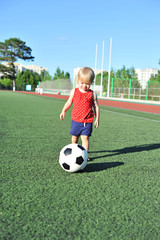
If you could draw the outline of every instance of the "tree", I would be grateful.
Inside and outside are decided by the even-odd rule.
[[[42,79],[41,75],[40,75],[36,72],[34,72],[27,70],[24,72],[18,72],[18,74],[16,76],[16,86],[18,89],[19,90],[25,90],[25,85],[32,85],[32,90],[33,90],[37,87],[38,83],[42,81]]]
[[[70,75],[69,72],[66,72],[64,78],[66,79],[70,79]]]
[[[106,92],[108,87],[108,72],[107,71],[103,71],[103,79],[102,83],[103,87],[103,91]],[[101,73],[100,73],[96,75],[96,80],[95,84],[97,85],[101,85]],[[114,72],[112,68],[111,70],[110,77],[113,78],[114,76]],[[111,86],[111,80],[110,82],[110,88]]]
[[[132,79],[137,79],[137,75],[136,75],[134,67],[133,67],[126,69],[127,68],[123,65],[122,69],[117,70],[115,76],[116,74],[116,78]]]
[[[158,70],[158,74],[155,76],[152,75],[149,81],[160,81],[160,70]]]
[[[149,81],[149,85],[151,89],[151,87],[154,88],[160,88],[160,70],[158,70],[158,74],[155,76],[151,76],[150,80]]]
[[[52,80],[52,76],[50,75],[48,71],[43,70],[40,75],[43,82],[47,80]]]
[[[156,81],[160,81],[160,70],[158,70],[158,73],[156,77]]]
[[[53,80],[58,79],[62,78],[61,77],[61,71],[59,67],[56,69],[56,73],[54,75]]]
[[[127,68],[124,66],[123,65],[122,69],[115,70],[111,69],[111,73],[110,76],[111,78],[115,78],[114,81],[114,87],[128,88],[129,86],[130,80],[128,79],[137,79],[137,75],[136,75],[134,67],[128,68]],[[103,91],[107,91],[108,85],[108,72],[104,71],[103,74],[103,84],[102,82],[103,87]],[[98,73],[96,77],[96,85],[100,85],[101,83],[101,73]],[[132,81],[132,88],[140,88],[140,84],[138,80],[136,81]],[[110,81],[110,89],[111,87],[112,81]]]
[[[53,80],[60,79],[69,79],[70,77],[70,76],[69,72],[64,73],[63,69],[61,72],[61,69],[59,67],[56,69],[56,73],[54,75]]]
[[[28,60],[34,61],[34,57],[30,55],[32,51],[30,47],[26,46],[26,43],[18,38],[11,38],[7,40],[4,41],[6,42],[0,42],[0,60],[1,62],[5,62],[5,65],[4,63],[0,64],[0,72],[2,72],[4,77],[11,79],[13,82],[13,89],[15,92],[15,85],[16,73],[15,62],[19,60],[17,59],[21,59],[25,61]]]
[[[151,77],[148,84],[149,84],[149,94],[153,96],[159,96],[160,90],[160,70],[158,70],[158,74],[155,76],[151,76]]]
[[[11,90],[12,88],[12,80],[11,80],[7,78],[2,78],[4,79],[0,79],[0,84],[2,89]]]

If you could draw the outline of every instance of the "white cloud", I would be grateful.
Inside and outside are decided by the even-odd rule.
[[[67,39],[68,38],[61,36],[63,37],[59,37],[58,40],[61,41],[66,41]]]

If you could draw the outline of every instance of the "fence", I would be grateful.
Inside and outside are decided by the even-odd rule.
[[[73,85],[70,79],[59,79],[55,80],[48,80],[44,82],[39,82],[38,87],[39,89],[43,89],[43,92],[50,93],[59,93],[68,95],[73,87]],[[0,90],[13,90],[13,85],[12,83],[7,85],[6,83],[5,85],[0,83]],[[26,91],[26,84],[16,84],[16,91]],[[37,86],[32,85],[31,87],[31,91],[35,91],[35,90]]]
[[[145,89],[142,89],[138,80],[134,79],[130,79],[112,78],[110,82],[110,86],[109,97],[114,98],[119,98],[143,100],[160,101],[160,81],[148,81]],[[57,94],[58,93],[66,95],[69,95],[71,90],[73,88],[73,84],[75,88],[76,86],[76,81],[74,81],[74,85],[70,79],[59,79],[52,81],[39,82],[39,83],[38,87],[44,90],[42,91],[48,93],[53,93]],[[104,77],[103,80],[103,84],[102,97],[107,97],[108,83],[108,78]],[[95,85],[96,83],[95,91],[98,95],[99,96],[101,95],[100,91],[101,87],[100,85],[101,79],[97,77],[96,80]],[[9,85],[4,86],[3,84],[0,84],[0,90],[13,90],[13,86]],[[24,92],[26,89],[26,85],[19,85],[21,86],[16,85],[16,90],[19,91],[23,90]],[[32,91],[34,91],[36,87],[32,86]],[[92,87],[94,90],[94,85]]]
[[[128,79],[116,78],[112,78],[110,84],[110,89],[109,96],[112,98],[119,98],[134,99],[145,100],[160,101],[160,81],[148,81],[145,89],[142,89],[138,80],[136,79]],[[103,86],[102,97],[107,97],[108,83],[108,78],[103,78]],[[99,85],[100,87],[100,79],[98,78],[96,78],[96,84],[99,83],[98,87]],[[97,94],[100,95],[100,91],[96,91]]]
[[[58,94],[57,93],[69,95],[71,90],[73,87],[73,85],[70,79],[59,79],[55,80],[48,80],[44,82],[39,82],[39,83],[38,87],[44,90],[43,91],[43,92],[48,93],[54,93]]]
[[[6,85],[0,84],[0,90],[13,90],[13,86],[11,85]]]

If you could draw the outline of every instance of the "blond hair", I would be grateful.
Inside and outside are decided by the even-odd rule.
[[[84,81],[86,83],[92,84],[94,80],[95,76],[95,74],[93,70],[91,68],[87,67],[84,67],[80,69],[77,76],[77,82],[82,81]]]

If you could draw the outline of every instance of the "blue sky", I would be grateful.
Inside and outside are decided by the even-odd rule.
[[[112,50],[111,67],[116,70],[122,68],[124,64],[128,68],[132,67],[137,68],[160,68],[159,62],[160,56],[160,0],[114,0],[110,1],[104,0],[45,0],[23,0],[0,0],[0,42],[15,36],[26,42],[26,45],[32,48],[32,54],[35,58],[35,62],[29,62],[19,61],[19,63],[28,64],[32,64],[46,67],[51,75],[53,76],[58,66],[63,70],[70,73],[71,77],[73,76],[73,68],[87,66],[94,68],[95,64],[95,60],[96,44],[98,44],[97,68],[101,69],[102,59],[102,46],[104,40],[104,62],[103,66],[104,70],[109,70],[109,57],[110,39],[112,36]]]

